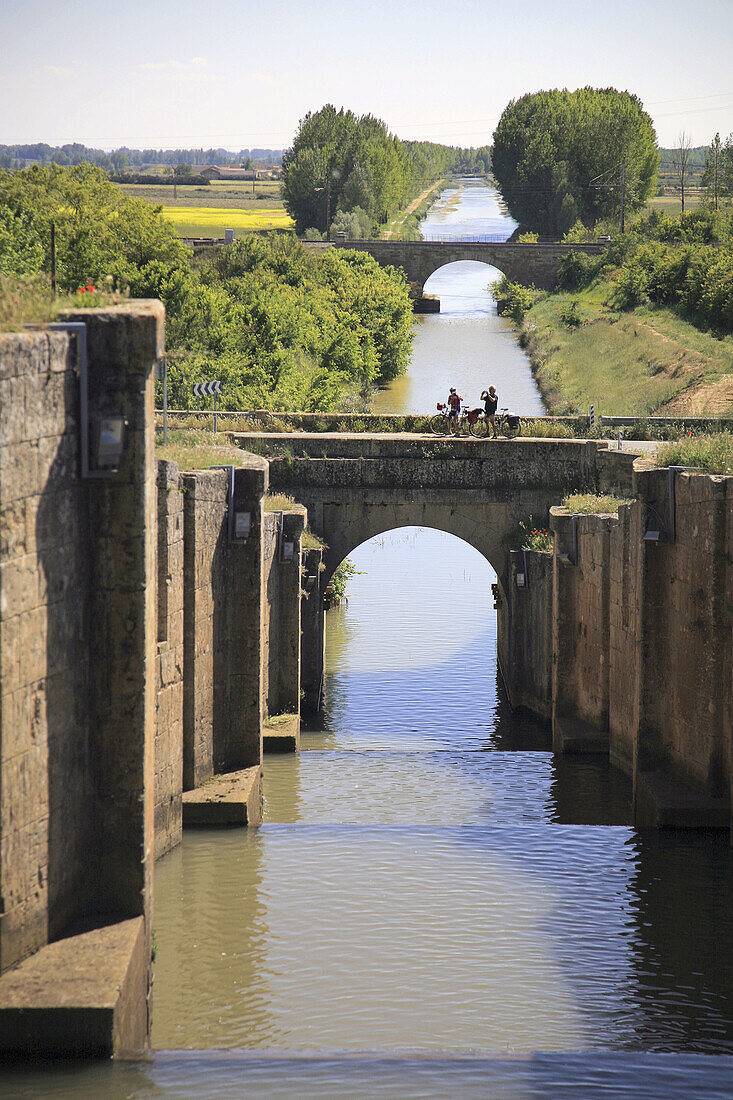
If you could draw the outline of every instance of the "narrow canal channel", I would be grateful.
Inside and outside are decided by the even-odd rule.
[[[328,612],[327,707],[323,729],[305,733],[299,756],[264,758],[266,816],[259,831],[185,832],[182,846],[155,865],[154,1057],[146,1064],[97,1066],[16,1079],[9,1095],[75,1097],[490,1097],[495,1098],[728,1097],[733,1087],[733,862],[725,836],[638,834],[629,824],[629,782],[599,758],[554,758],[547,728],[509,712],[502,693],[496,659],[496,622],[491,599],[492,568],[475,550],[444,532],[409,527],[376,537],[356,550],[348,603]],[[506,404],[525,414],[542,411],[527,363],[483,288],[494,275],[475,265],[457,265],[437,274],[428,289],[442,296],[443,313],[419,323],[412,373],[377,398],[384,411],[423,410],[455,384],[471,401],[492,381]],[[425,230],[491,233],[511,229],[490,189],[479,185],[445,192]]]
[[[412,363],[408,373],[377,393],[373,404],[374,412],[425,412],[446,399],[449,387],[454,386],[470,405],[478,405],[481,391],[492,384],[497,388],[500,406],[524,415],[541,415],[544,409],[525,354],[518,346],[512,325],[497,314],[496,305],[487,287],[502,275],[496,268],[472,261],[450,263],[432,275],[425,286],[425,293],[440,298],[441,314],[421,316],[416,323]],[[501,210],[495,189],[477,181],[448,188],[431,209],[421,228],[426,238],[442,240],[490,235],[494,239],[508,239],[517,224]]]

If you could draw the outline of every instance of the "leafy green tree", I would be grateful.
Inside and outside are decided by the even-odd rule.
[[[376,221],[383,221],[403,203],[410,190],[411,175],[409,163],[401,143],[389,133],[384,123],[370,115],[358,117],[350,111],[327,104],[321,110],[302,119],[292,147],[283,156],[283,195],[286,208],[293,218],[298,234],[310,227],[326,230],[331,215],[338,211],[351,212],[357,205]]]
[[[44,251],[39,270],[50,272],[50,225],[56,224],[57,279],[60,290],[72,290],[90,281],[98,283],[110,274],[119,283],[128,281],[139,268],[154,260],[171,261],[184,256],[186,252],[176,238],[174,229],[162,219],[160,209],[140,200],[128,198],[116,184],[112,184],[102,169],[85,164],[65,168],[51,164],[12,173],[0,171],[0,210],[4,211],[5,236],[0,234],[0,267],[7,269],[18,260],[7,259],[16,247],[9,225],[20,222],[26,228],[30,248],[35,240]],[[28,265],[37,265],[37,259],[27,258]]]
[[[718,211],[720,202],[723,198],[733,196],[733,134],[729,135],[725,142],[721,142],[720,134],[716,133],[715,137],[706,151],[705,164],[701,182],[714,209]]]
[[[658,163],[656,140],[651,119],[636,96],[613,89],[585,88],[576,91],[556,90],[528,94],[507,104],[494,134],[492,169],[511,213],[519,223],[542,234],[561,235],[579,218],[590,227],[603,218],[615,215],[620,211],[622,163],[625,159],[625,207],[628,212],[641,208],[654,192]]]
[[[223,382],[222,409],[260,408],[334,411],[349,403],[351,396],[368,397],[374,385],[405,371],[412,341],[412,315],[407,286],[401,273],[380,268],[369,255],[337,249],[316,257],[291,237],[276,236],[268,239],[251,236],[222,251],[215,261],[194,272],[187,263],[152,262],[139,271],[130,288],[135,295],[160,296],[167,308],[169,348],[174,352],[169,371],[170,400],[182,408],[193,407],[192,383],[215,377]]]

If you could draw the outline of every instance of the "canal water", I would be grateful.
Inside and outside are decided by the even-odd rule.
[[[497,389],[500,406],[526,416],[542,415],[544,409],[525,354],[519,347],[512,324],[498,315],[488,287],[502,276],[496,268],[470,260],[448,264],[432,275],[425,285],[425,293],[440,298],[441,314],[420,316],[416,322],[412,364],[407,374],[376,393],[372,406],[374,413],[424,413],[434,410],[437,402],[445,400],[452,385],[471,406],[480,405],[480,393],[492,383]],[[509,238],[517,224],[503,211],[496,191],[478,180],[446,189],[421,225],[424,238],[446,240],[470,237]]]
[[[728,1097],[733,1094],[733,860],[726,838],[710,834],[643,834],[630,827],[629,781],[601,759],[555,758],[546,727],[508,710],[497,665],[491,567],[474,549],[444,532],[408,527],[378,536],[356,550],[348,603],[328,612],[326,713],[321,728],[304,732],[299,755],[264,757],[265,821],[259,830],[186,831],[182,846],[155,865],[154,1055],[145,1063],[0,1073],[0,1095],[23,1097],[490,1097],[499,1100]],[[500,326],[478,283],[455,278],[453,306],[422,323],[420,332],[451,330],[455,363],[466,339],[485,349],[503,346]],[[526,364],[494,351],[492,380],[521,412],[540,411]],[[486,187],[488,207],[466,188],[443,199],[443,209],[502,216]],[[470,398],[483,384],[466,358],[466,377],[449,376]],[[437,352],[425,377],[446,388]]]

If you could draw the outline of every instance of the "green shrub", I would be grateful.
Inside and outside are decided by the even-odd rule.
[[[569,290],[578,290],[588,286],[596,279],[605,263],[605,256],[592,256],[585,253],[572,251],[564,256],[560,262],[558,272],[558,289]]]
[[[583,320],[579,311],[579,303],[577,299],[574,299],[560,309],[560,318],[561,322],[571,329],[575,329],[581,325]]]
[[[649,277],[647,272],[638,260],[634,258],[625,264],[612,280],[611,304],[617,309],[625,311],[648,302]]]
[[[497,303],[497,310],[500,315],[509,317],[519,326],[529,310],[543,294],[533,286],[527,287],[520,284],[511,282],[504,274],[499,281],[491,285],[490,289]]]
[[[562,238],[562,243],[589,243],[595,241],[595,231],[587,228],[579,218],[568,230]]]

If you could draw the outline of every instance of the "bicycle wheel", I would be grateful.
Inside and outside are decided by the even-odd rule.
[[[446,417],[440,413],[436,413],[431,417],[429,424],[430,431],[434,434],[440,436],[445,435],[447,430]]]
[[[515,438],[521,434],[521,422],[519,418],[511,418],[505,417],[501,425],[502,434],[507,438]]]
[[[469,425],[469,430],[471,435],[476,438],[481,438],[486,436],[488,431],[488,423],[485,417],[481,416],[471,423]]]

